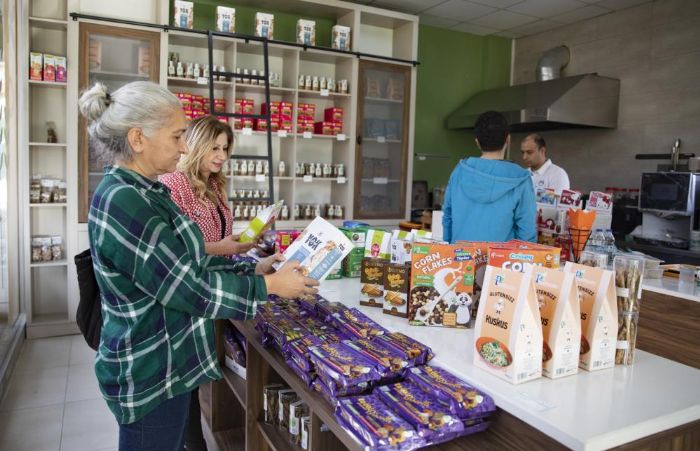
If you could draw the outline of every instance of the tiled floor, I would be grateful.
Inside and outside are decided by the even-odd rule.
[[[116,421],[100,394],[93,368],[94,352],[87,345],[82,336],[76,336],[26,341],[10,383],[7,394],[0,405],[0,450],[55,451],[81,451],[116,450],[118,443],[118,429]]]

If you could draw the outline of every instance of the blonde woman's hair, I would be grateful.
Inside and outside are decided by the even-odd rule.
[[[222,133],[227,136],[229,156],[232,150],[233,142],[233,133],[231,128],[228,124],[221,122],[213,116],[203,116],[190,122],[185,132],[185,136],[189,151],[181,159],[178,164],[178,170],[184,173],[192,185],[197,197],[202,200],[206,197],[216,204],[219,200],[219,196],[225,197],[225,186],[226,180],[222,171],[210,174],[208,180],[204,180],[200,172],[200,166],[203,159],[214,147],[217,137]],[[215,182],[213,190],[211,181]]]

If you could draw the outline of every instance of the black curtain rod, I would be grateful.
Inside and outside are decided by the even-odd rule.
[[[260,42],[267,41],[273,44],[299,48],[305,50],[312,49],[330,53],[336,53],[346,55],[353,55],[359,58],[370,58],[413,65],[414,67],[420,64],[418,61],[408,60],[359,52],[346,51],[324,47],[314,46],[284,41],[270,40],[266,38],[238,33],[231,33],[212,31],[213,35],[217,36],[244,40],[246,42],[253,41]],[[167,32],[171,30],[203,35],[208,35],[209,30],[191,29],[172,26],[165,24],[156,24],[123,19],[83,14],[73,12],[69,14],[74,21],[81,19],[101,21],[143,27],[159,29]]]

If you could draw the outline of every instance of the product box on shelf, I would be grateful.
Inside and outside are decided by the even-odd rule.
[[[174,0],[174,18],[173,25],[176,27],[192,29],[193,27],[193,16],[194,18],[193,9],[194,9],[193,2],[188,1]]]
[[[459,244],[454,245],[434,243],[415,243],[412,250],[411,278],[408,311],[408,318],[411,325],[421,325],[465,328],[469,326],[474,282],[474,261],[475,249],[471,246]]]
[[[39,81],[43,79],[43,54],[38,52],[30,52],[30,65],[29,76],[30,80],[39,80]]]
[[[544,376],[554,379],[574,374],[578,372],[581,329],[580,310],[577,285],[574,274],[543,267],[536,267],[533,275],[541,319],[543,335],[543,365],[542,372]]]
[[[342,265],[343,277],[354,278],[360,277],[362,260],[364,256],[364,249],[367,231],[367,229],[362,227],[353,228],[341,227],[340,229],[346,236],[354,246],[350,253],[343,259]]]
[[[547,231],[555,233],[561,233],[566,230],[566,221],[567,219],[566,210],[549,205],[541,204],[537,204],[537,229],[541,231]]]
[[[296,42],[300,44],[315,46],[316,44],[316,22],[311,20],[298,19],[296,29]]]
[[[269,105],[267,103],[263,103],[261,106],[261,114],[263,115],[268,114],[268,110],[271,115],[277,115],[281,113],[281,108],[280,110],[281,102],[279,101],[271,101]]]
[[[265,13],[256,12],[255,17],[255,36],[267,38],[271,40],[274,39],[274,15]]]
[[[346,51],[350,51],[351,28],[349,27],[338,25],[332,26],[332,48]]]
[[[608,212],[612,212],[613,202],[612,194],[596,191],[591,191],[589,197],[586,207],[586,209],[591,210]]]
[[[579,367],[591,371],[614,367],[615,360],[618,320],[617,303],[614,273],[608,270],[567,262],[565,271],[574,274],[577,282],[580,305],[581,331],[581,342],[579,360]]]
[[[331,124],[333,124],[333,135],[337,135],[343,132],[343,123],[338,121],[335,121]]]
[[[333,135],[335,131],[335,125],[331,122],[321,121],[323,122],[315,122],[314,127],[314,133],[321,135]]]
[[[279,116],[279,128],[280,130],[284,130],[291,133],[293,130],[292,122],[292,118],[293,117],[281,114]]]
[[[297,133],[301,134],[305,132],[313,133],[314,131],[314,121],[312,120],[298,120],[297,123]]]
[[[387,263],[384,269],[384,290],[383,313],[406,318],[408,315],[408,297],[411,269],[411,265]]]
[[[541,377],[543,345],[542,328],[536,293],[532,278],[532,270],[522,273],[507,269],[488,266],[485,273],[485,277],[475,325],[475,342],[474,365],[491,373],[513,384],[517,384]]]
[[[411,252],[413,245],[413,236],[412,232],[407,231],[395,230],[391,234],[390,251],[390,259],[391,263],[400,264],[410,264],[411,260]]]
[[[54,56],[56,70],[55,81],[58,82],[67,82],[67,64],[66,57],[62,56]]]
[[[524,242],[511,241],[506,243],[494,243],[489,246],[489,254],[488,265],[523,272],[533,266],[543,266],[551,268],[558,268],[560,265],[560,256],[561,250],[558,248]]]
[[[581,208],[582,204],[582,193],[578,191],[564,189],[561,193],[558,204],[559,208],[566,209],[570,207]]]
[[[496,243],[484,242],[459,241],[455,244],[461,244],[470,246],[474,248],[474,264],[475,270],[473,300],[471,308],[471,318],[475,318],[477,313],[480,298],[483,285],[486,268],[488,263],[489,253],[489,246]]]
[[[44,54],[43,60],[44,64],[43,69],[43,81],[56,82],[55,75],[55,68],[56,70],[55,62],[55,56],[48,54]]]
[[[374,258],[364,258],[361,263],[361,276],[360,274],[361,290],[360,305],[374,307],[382,308],[384,292],[384,273],[387,262],[386,260]]]
[[[383,230],[375,229],[367,229],[364,251],[364,257],[379,258],[389,260],[390,258],[390,251],[391,233]]]
[[[324,121],[331,122],[343,122],[343,109],[338,107],[331,107],[324,110]]]
[[[235,8],[220,6],[216,6],[216,30],[222,32],[235,33]]]
[[[293,114],[294,106],[294,104],[290,102],[282,101],[280,103],[279,101],[280,111],[280,115],[285,116],[289,116],[290,120]]]

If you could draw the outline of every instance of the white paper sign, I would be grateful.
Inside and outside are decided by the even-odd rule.
[[[262,182],[266,181],[266,177],[265,176],[261,174],[257,174],[255,177],[255,181],[258,182]]]
[[[204,77],[198,77],[197,80],[197,84],[202,85],[207,85],[208,83],[208,78]]]
[[[327,89],[321,89],[320,92],[320,96],[324,97],[328,97],[329,95],[329,90]]]
[[[313,176],[309,175],[305,175],[303,178],[303,181],[306,183],[312,182],[313,180]]]
[[[277,135],[281,138],[285,138],[289,135],[288,134],[287,130],[278,130]]]
[[[337,183],[340,184],[345,184],[346,182],[346,178],[344,177],[338,177],[337,179]]]
[[[373,183],[376,184],[387,184],[388,182],[388,178],[384,177],[374,177],[373,179]]]
[[[304,131],[306,132],[303,132],[303,138],[306,139],[311,139],[312,137],[312,133],[308,131]]]
[[[252,128],[246,127],[242,129],[242,135],[247,136],[252,136],[253,132]]]
[[[345,141],[346,139],[346,135],[341,133],[336,136],[337,141]]]
[[[380,143],[385,143],[386,141],[386,137],[382,136],[378,136],[377,138],[377,142]]]

